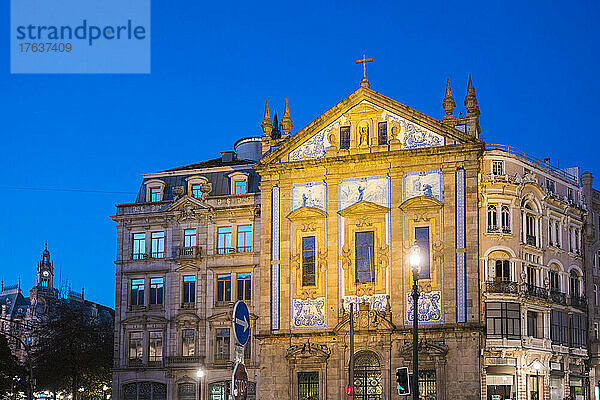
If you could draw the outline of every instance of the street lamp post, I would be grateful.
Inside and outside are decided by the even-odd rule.
[[[413,302],[413,375],[412,386],[413,400],[419,400],[419,391],[418,376],[419,372],[418,367],[418,303],[419,293],[418,286],[420,259],[420,248],[416,244],[411,247],[409,259],[410,265],[412,270],[413,278],[412,296]]]
[[[107,385],[103,385],[102,389],[103,393],[103,400],[106,400],[106,391],[109,389]]]
[[[202,400],[201,393],[201,380],[204,376],[205,375],[205,371],[203,369],[199,369],[196,371],[196,375],[198,379],[197,399],[198,400]]]

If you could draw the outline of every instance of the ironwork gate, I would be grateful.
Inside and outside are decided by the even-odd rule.
[[[319,372],[298,372],[298,400],[319,400]]]
[[[419,370],[419,388],[420,398],[426,400],[436,400],[436,370]]]
[[[380,363],[376,354],[370,351],[361,351],[356,353],[354,363],[354,399],[359,400],[382,400],[381,368]]]

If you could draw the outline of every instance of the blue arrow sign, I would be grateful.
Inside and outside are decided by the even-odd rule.
[[[238,300],[235,305],[233,311],[233,319],[234,335],[236,340],[238,344],[243,345],[247,343],[249,337],[250,331],[250,318],[248,309],[246,303]]]

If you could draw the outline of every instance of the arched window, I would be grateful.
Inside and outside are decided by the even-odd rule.
[[[580,288],[579,277],[576,271],[575,270],[571,270],[569,280],[569,288],[570,294],[572,298],[579,298],[581,293],[580,292]]]
[[[511,280],[510,275],[510,262],[507,260],[496,260],[495,267],[495,277],[496,281],[509,281]]]
[[[490,204],[492,205],[488,205],[487,224],[488,222],[488,232],[494,232],[498,230],[497,221],[497,206],[494,204]]]
[[[561,291],[560,284],[559,272],[558,268],[554,264],[549,271],[549,277],[550,287],[551,291],[555,292],[559,292]]]
[[[505,233],[509,233],[511,232],[510,223],[510,210],[508,205],[502,205],[501,208],[501,222],[502,232]]]
[[[378,357],[374,352],[368,351],[360,351],[355,354],[354,365],[354,399],[359,400],[381,400],[383,391],[381,381],[381,365]]]

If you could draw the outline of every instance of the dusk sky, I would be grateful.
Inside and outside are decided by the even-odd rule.
[[[239,138],[259,134],[266,98],[282,117],[284,101],[288,97],[294,133],[358,88],[363,69],[354,62],[364,54],[375,59],[367,68],[372,89],[436,118],[441,118],[446,78],[450,79],[457,106],[455,113],[463,112],[468,76],[471,72],[481,112],[482,139],[489,143],[509,144],[539,158],[549,157],[561,167],[579,166],[600,177],[600,160],[595,140],[599,133],[596,120],[600,107],[599,2],[495,2],[493,7],[480,2],[335,2],[152,2],[151,75],[10,75],[9,1],[0,3],[3,33],[0,80],[0,130],[2,134],[0,197],[0,277],[7,284],[16,283],[19,274],[26,293],[34,285],[36,267],[46,240],[54,262],[57,282],[59,272],[78,291],[85,286],[86,298],[114,308],[116,229],[111,217],[115,212],[115,204],[133,202],[144,174],[217,157]]]

